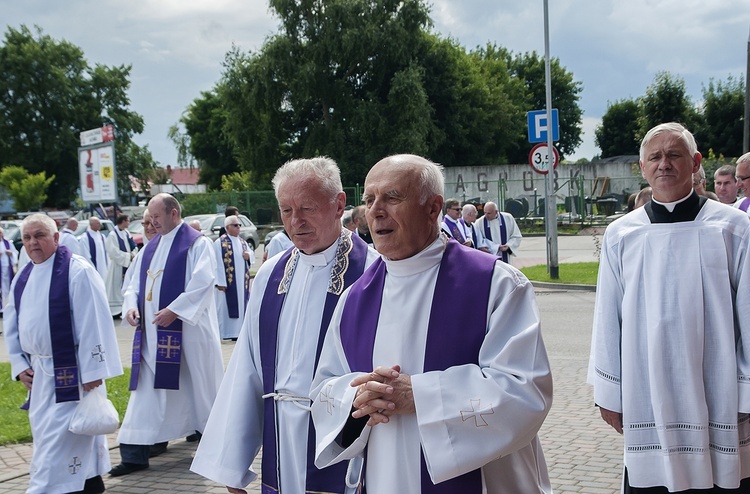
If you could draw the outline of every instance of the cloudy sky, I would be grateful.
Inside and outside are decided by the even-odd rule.
[[[12,27],[37,25],[55,39],[64,39],[81,47],[90,64],[131,65],[131,108],[145,117],[146,129],[135,141],[148,145],[156,159],[164,165],[176,163],[176,151],[166,136],[169,126],[177,122],[185,108],[204,90],[210,90],[220,77],[224,56],[234,43],[243,50],[257,50],[268,36],[277,31],[278,21],[270,14],[266,0],[135,0],[114,2],[110,0],[0,0],[1,22]],[[750,23],[750,0],[550,0],[550,50],[584,87],[582,95],[584,142],[571,158],[592,157],[600,152],[594,143],[593,131],[611,101],[642,96],[658,71],[667,70],[683,78],[695,103],[701,102],[702,86],[712,78],[723,80],[730,74],[744,78]],[[492,42],[518,52],[544,52],[543,0],[431,0],[434,30],[444,36],[451,36],[469,49]]]

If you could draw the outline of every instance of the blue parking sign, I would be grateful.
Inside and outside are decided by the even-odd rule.
[[[549,126],[547,122],[547,115],[546,110],[537,110],[533,111],[527,112],[528,131],[528,139],[530,143],[545,142],[548,140],[547,133]],[[559,141],[559,128],[558,109],[552,109],[552,141],[555,142]]]

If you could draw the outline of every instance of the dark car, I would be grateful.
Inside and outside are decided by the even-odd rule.
[[[185,222],[189,223],[194,220],[199,220],[202,233],[212,240],[218,238],[220,229],[223,227],[226,215],[221,214],[205,214],[188,216],[184,218]],[[260,244],[257,228],[250,219],[243,215],[239,215],[241,225],[240,230],[240,236],[248,242],[254,250]]]

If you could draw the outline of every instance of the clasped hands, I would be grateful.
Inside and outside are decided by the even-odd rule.
[[[401,373],[400,366],[396,365],[390,368],[378,367],[370,373],[359,376],[351,382],[350,386],[358,388],[353,405],[354,411],[351,417],[358,419],[369,415],[367,425],[374,426],[380,423],[387,423],[392,415],[416,413],[410,375]]]
[[[177,319],[177,314],[167,308],[164,308],[154,313],[154,319],[152,323],[157,326],[164,327],[168,326]],[[127,322],[132,326],[137,326],[140,321],[140,315],[138,309],[130,309],[126,315]]]

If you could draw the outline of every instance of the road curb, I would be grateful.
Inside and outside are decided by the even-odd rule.
[[[555,283],[551,282],[546,282],[530,280],[532,284],[535,288],[553,289],[575,291],[579,291],[596,292],[596,285],[576,284]]]

